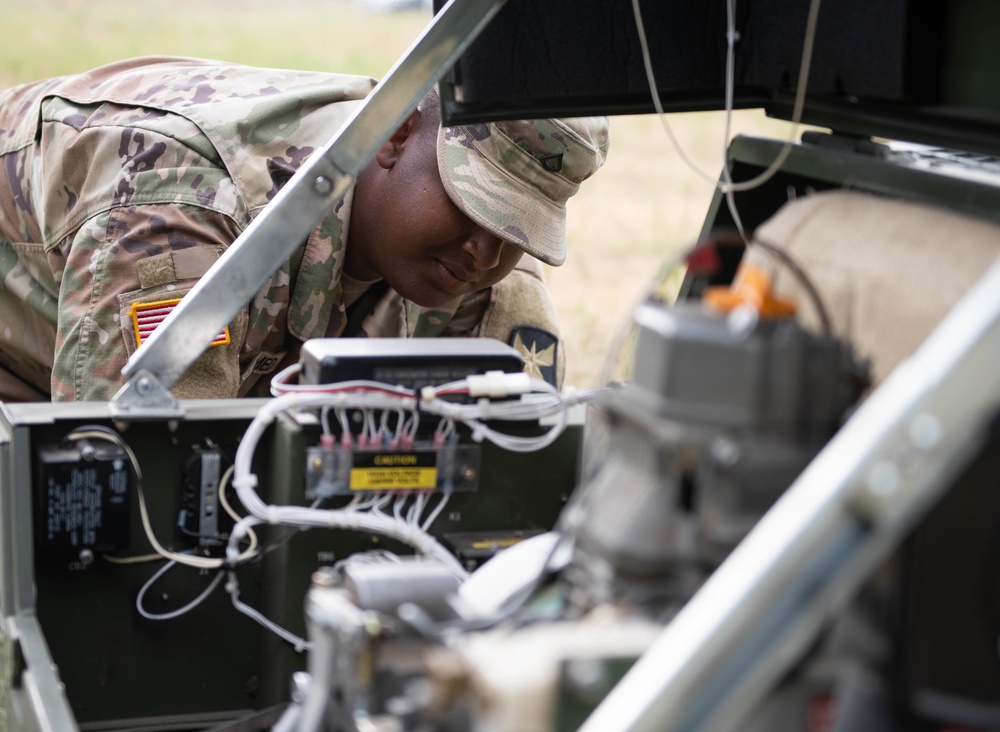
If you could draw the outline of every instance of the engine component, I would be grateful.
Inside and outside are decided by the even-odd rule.
[[[335,574],[354,604],[363,609],[376,611],[389,615],[395,615],[402,604],[409,603],[416,605],[429,614],[438,617],[453,617],[454,613],[445,599],[457,591],[460,583],[454,573],[441,562],[400,556],[397,561],[389,562],[385,561],[372,563],[347,561]]]
[[[672,308],[651,304],[640,307],[634,317],[639,330],[634,379],[605,404],[613,430],[608,455],[590,482],[588,508],[577,535],[579,549],[568,576],[583,586],[594,603],[627,597],[656,612],[686,599],[796,477],[838,427],[845,412],[858,396],[862,367],[855,362],[848,347],[831,335],[806,332],[787,312],[768,318],[749,308],[735,307],[727,314],[706,309],[702,304],[683,302]]]
[[[605,608],[580,620],[537,625],[515,631],[499,630],[460,637],[451,649],[438,649],[428,663],[431,697],[427,707],[442,716],[450,703],[453,717],[464,704],[477,721],[475,729],[532,731],[576,729],[587,714],[661,631],[660,625],[634,617],[623,617]],[[458,684],[465,693],[456,698],[452,691]]]

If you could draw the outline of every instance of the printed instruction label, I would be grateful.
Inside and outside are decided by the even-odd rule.
[[[388,452],[390,453],[356,453],[350,475],[350,490],[402,490],[435,489],[438,481],[437,454],[430,452],[406,453]]]

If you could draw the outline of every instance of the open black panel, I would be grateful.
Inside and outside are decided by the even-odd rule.
[[[1000,117],[1000,8],[987,0],[883,0],[824,0],[821,6],[809,80],[805,121],[839,131],[986,150],[1000,149],[995,129]],[[654,112],[631,0],[510,0],[441,84],[443,113],[446,124],[530,117]],[[716,110],[725,108],[727,11],[725,0],[641,0],[640,5],[657,86],[666,111]],[[734,72],[734,104],[737,108],[762,107],[774,116],[789,118],[802,55],[809,3],[783,0],[739,0],[734,21],[738,36]]]

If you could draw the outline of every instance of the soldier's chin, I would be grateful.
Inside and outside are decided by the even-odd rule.
[[[452,293],[434,290],[429,288],[418,293],[413,293],[412,296],[405,293],[400,293],[407,299],[424,308],[436,308],[444,306],[461,297]]]
[[[461,297],[436,286],[432,282],[411,280],[406,278],[394,278],[390,276],[385,278],[392,290],[407,300],[423,308],[435,308],[440,307]]]

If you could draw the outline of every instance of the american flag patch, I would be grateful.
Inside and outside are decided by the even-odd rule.
[[[146,303],[133,303],[130,310],[137,347],[149,338],[162,321],[166,318],[181,301],[181,297],[169,300]],[[227,326],[212,342],[209,346],[221,346],[230,344],[230,334]]]

